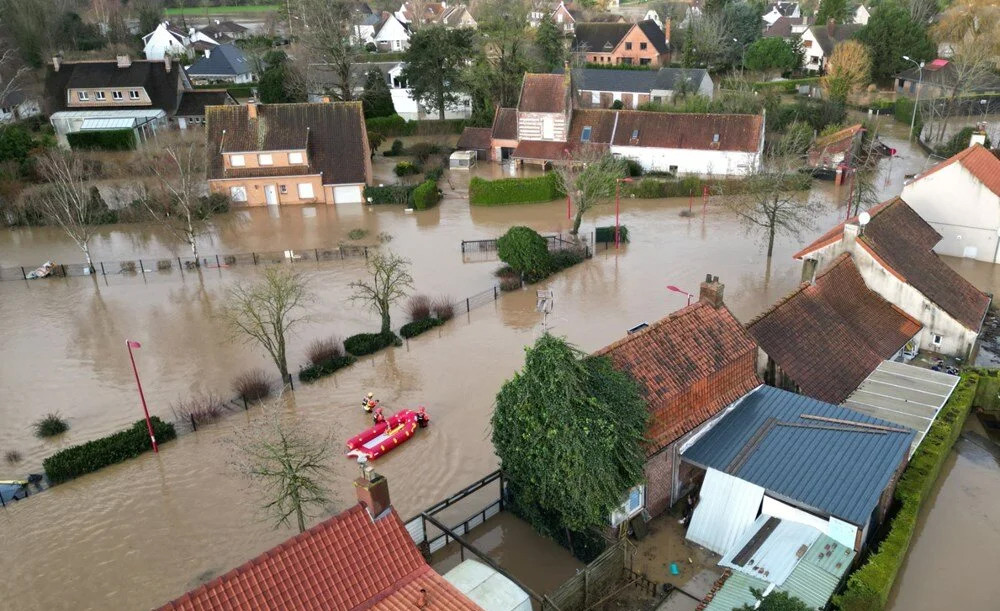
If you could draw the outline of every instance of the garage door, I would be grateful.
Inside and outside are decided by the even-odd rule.
[[[334,186],[333,189],[334,201],[336,204],[355,203],[362,203],[362,189],[358,186]]]

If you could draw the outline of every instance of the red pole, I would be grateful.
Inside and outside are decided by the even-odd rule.
[[[707,209],[707,204],[709,197],[709,189],[708,185],[703,185],[703,217],[705,216]]]
[[[571,201],[570,196],[571,195],[567,194],[567,200],[566,198],[567,206],[567,220],[571,220]]]
[[[616,180],[615,209],[615,247],[618,251],[620,242],[619,231],[620,194],[620,189],[621,179]]]
[[[132,349],[134,343],[136,348],[141,347],[139,343],[130,340],[126,340],[131,362],[144,412],[146,422],[149,435],[151,440],[154,453],[158,453],[158,447],[153,430],[144,396],[133,355]]]

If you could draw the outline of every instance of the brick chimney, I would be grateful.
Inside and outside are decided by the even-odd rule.
[[[257,118],[257,105],[256,100],[252,98],[247,101],[246,107],[247,109],[248,118],[252,120]]]
[[[826,25],[828,35],[832,37],[835,33],[836,29],[836,20],[832,18],[829,18]]]
[[[724,304],[724,285],[720,283],[718,277],[707,274],[704,282],[700,283],[699,301],[716,308],[721,308]]]
[[[386,515],[391,507],[387,478],[377,473],[367,464],[362,463],[362,475],[354,480],[354,484],[358,501],[368,512],[374,522]]]
[[[127,53],[122,55],[117,55],[116,58],[117,68],[127,68],[131,66],[131,58]]]

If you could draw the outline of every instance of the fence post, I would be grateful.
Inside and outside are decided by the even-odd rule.
[[[189,413],[190,420],[193,431],[197,432],[197,427],[195,419],[193,413]]]
[[[469,313],[471,310],[470,303],[470,299],[468,298],[466,298],[467,309],[467,313]]]
[[[495,284],[493,288],[494,294],[494,300],[497,300],[498,298],[498,288]]]
[[[141,272],[144,277],[145,275],[144,267],[142,259],[137,260],[139,261],[140,272]]]
[[[22,265],[20,268],[22,272],[22,277],[23,275],[24,280],[27,280],[25,269]]]
[[[248,405],[246,397],[245,398],[245,394],[242,398],[245,410],[246,411],[248,411]]]
[[[364,248],[364,255],[366,259],[367,261],[368,259],[368,249],[366,245]]]
[[[317,262],[319,262],[318,249],[319,248],[315,248],[314,251],[314,257]]]
[[[217,264],[217,268],[221,268],[221,264],[218,253],[215,256]]]
[[[502,470],[499,475],[499,485],[500,489],[499,502],[499,508],[501,512],[505,510],[505,482]]]
[[[102,274],[104,276],[106,276],[106,273],[104,265],[102,260],[100,263]]]
[[[61,265],[63,277],[66,277],[67,275],[66,269],[64,264]]]
[[[251,252],[254,265],[257,265],[258,262],[257,257],[255,252]]]

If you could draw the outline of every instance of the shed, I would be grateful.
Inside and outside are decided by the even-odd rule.
[[[512,581],[495,570],[475,560],[467,559],[442,577],[485,611],[531,611],[532,607],[529,595]]]
[[[477,157],[478,156],[477,151],[473,150],[454,151],[450,157],[450,168],[455,169],[462,169],[466,170],[470,169],[476,165]]]

